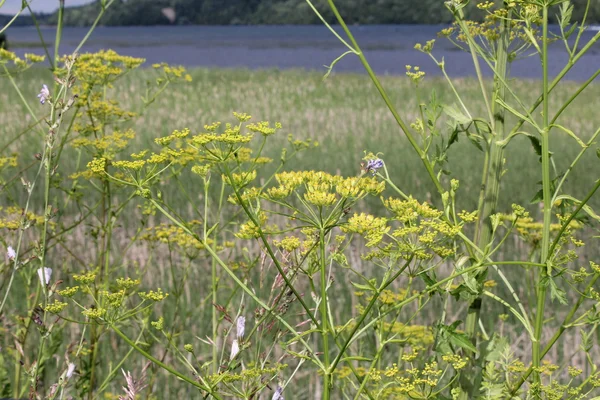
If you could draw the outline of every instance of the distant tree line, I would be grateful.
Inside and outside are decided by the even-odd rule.
[[[31,16],[27,15],[28,16],[20,16],[14,20],[11,24],[11,26],[29,26],[34,24],[33,20]],[[7,24],[13,19],[13,15],[6,15],[0,14],[0,28],[4,27]],[[40,18],[44,20],[50,17],[50,15],[39,14],[41,15],[38,18]],[[0,13],[2,11],[0,8]]]
[[[320,22],[308,5],[305,0],[116,0],[121,3],[110,6],[100,24],[111,26],[134,25],[190,24],[213,25],[223,25],[240,24],[244,25],[265,24],[316,24]],[[336,4],[349,24],[443,24],[451,22],[452,17],[444,5],[444,0],[337,0]],[[100,0],[88,5],[68,8],[64,16],[64,23],[71,26],[90,26],[97,16],[100,9]],[[592,0],[588,15],[588,23],[600,23],[600,0]],[[326,0],[314,0],[313,2],[329,22],[334,23],[335,19],[328,6]],[[572,20],[581,20],[588,0],[572,0],[575,6]],[[466,10],[471,19],[481,19],[483,15],[475,6],[478,1],[472,0]],[[55,24],[57,20],[57,13],[43,18],[44,23]],[[551,15],[554,19],[558,9]]]

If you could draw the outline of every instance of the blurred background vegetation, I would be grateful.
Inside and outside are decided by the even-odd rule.
[[[134,25],[190,24],[212,25],[251,24],[315,24],[320,23],[305,0],[116,0],[122,2],[119,7],[110,7],[100,23],[109,26]],[[336,3],[348,23],[355,24],[446,24],[451,22],[452,15],[447,11],[443,0],[343,0]],[[102,3],[98,0],[88,5],[68,8],[65,14],[65,24],[71,26],[88,26],[92,24],[100,9]],[[600,23],[600,1],[593,1],[588,12],[588,23]],[[573,0],[574,7],[573,20],[581,20],[585,11],[586,0]],[[326,0],[312,0],[329,22],[334,23],[334,16],[325,5]],[[476,21],[485,15],[475,7],[478,1],[471,1],[467,8],[467,15]],[[43,24],[54,25],[58,19],[56,14],[40,15],[40,20]],[[17,22],[22,25],[31,24],[31,17],[26,16]],[[0,24],[5,24],[4,17],[0,16]]]

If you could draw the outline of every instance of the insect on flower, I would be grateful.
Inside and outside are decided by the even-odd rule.
[[[40,268],[37,270],[40,281],[43,286],[49,284],[52,273],[52,269],[51,268],[43,267],[45,268]]]
[[[12,261],[13,260],[16,258],[16,253],[14,249],[10,246],[8,246],[7,251],[7,253],[8,259]]]
[[[240,316],[237,318],[236,329],[236,335],[239,340],[243,339],[245,332],[245,324],[246,320],[244,316]]]
[[[375,175],[378,169],[383,168],[384,164],[383,160],[379,159],[373,159],[368,161],[365,167],[365,172],[370,172],[374,175]]]
[[[49,89],[48,88],[46,84],[43,84],[42,88],[37,96],[40,100],[41,105],[45,104],[46,100],[49,99],[50,95]]]

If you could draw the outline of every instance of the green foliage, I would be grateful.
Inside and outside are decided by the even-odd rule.
[[[235,24],[249,25],[260,24],[317,24],[321,22],[304,0],[130,0],[108,10],[101,23],[109,26],[128,25],[146,25],[167,24],[171,22],[161,13],[163,8],[171,7],[175,10],[176,24],[226,25]],[[452,17],[447,11],[442,0],[344,0],[338,5],[348,24],[445,24],[453,22]],[[67,8],[65,15],[65,24],[72,26],[88,26],[92,24],[99,12],[101,0],[97,0],[95,4],[84,6]],[[336,23],[335,17],[328,7],[325,0],[318,0],[313,3],[321,12],[327,22]],[[572,21],[578,21],[582,19],[585,8],[586,0],[575,0]],[[600,22],[600,3],[592,2],[588,14],[588,23]],[[466,7],[467,17],[479,20],[484,16],[475,6],[476,1]],[[58,20],[55,14],[45,22],[53,24]]]

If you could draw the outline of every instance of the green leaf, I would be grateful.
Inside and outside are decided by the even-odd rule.
[[[557,124],[553,124],[552,127],[554,127],[558,128],[569,135],[570,136],[577,142],[580,147],[585,148],[588,146],[571,130],[561,125]]]
[[[542,147],[540,141],[538,137],[530,134],[527,134],[527,136],[530,141],[535,152],[538,156],[541,156],[542,152]]]
[[[454,126],[454,128],[448,139],[448,143],[446,147],[446,149],[449,149],[451,145],[457,142],[458,142],[458,136],[461,131],[457,128],[459,127]],[[599,159],[600,157],[600,149],[599,148],[597,152]]]
[[[462,333],[453,332],[449,332],[449,339],[450,343],[463,349],[476,354],[477,350],[466,334]]]
[[[586,204],[582,208],[583,211],[592,218],[597,221],[600,222],[600,215],[597,214],[592,208],[592,207]],[[582,202],[581,201],[571,196],[567,195],[561,195],[556,198],[558,200],[567,200],[571,201],[577,205],[578,205]]]
[[[487,353],[484,360],[488,362],[496,362],[502,359],[503,355],[507,350],[509,346],[506,338],[498,336],[495,333],[487,345],[486,352]]]
[[[548,282],[550,289],[551,298],[552,300],[556,300],[561,304],[566,305],[567,301],[566,292],[558,287],[553,279],[549,279]]]
[[[535,204],[539,202],[543,201],[543,186],[536,194],[530,202],[530,204]],[[557,183],[561,176],[557,176],[557,177],[550,181],[550,194],[555,193]],[[542,183],[543,182],[539,181],[537,182],[539,186],[542,186]]]
[[[524,28],[524,31],[528,37],[533,46],[535,47],[538,53],[541,53],[541,50],[534,35],[532,30],[529,28]]]
[[[468,124],[472,122],[472,118],[466,115],[461,111],[454,105],[451,106],[447,105],[442,105],[443,109],[446,114],[458,123],[461,124]]]
[[[471,301],[478,297],[477,292],[474,292],[463,282],[449,292],[457,301],[463,300],[464,301]]]
[[[324,65],[324,66],[327,70],[326,74],[323,76],[322,80],[325,81],[331,73],[332,72],[335,65],[344,57],[349,54],[356,54],[356,52],[354,51],[347,51],[341,55],[334,60],[330,65]]]
[[[354,282],[351,281],[350,283],[356,288],[361,290],[370,291],[376,291],[377,289],[369,281],[369,285],[365,285]]]
[[[535,204],[543,201],[543,189],[540,189],[534,196],[530,201],[530,204]]]
[[[574,6],[569,2],[571,1],[565,1],[567,2],[563,2],[560,6],[560,12],[558,20],[560,25],[563,29],[567,27],[570,23]]]
[[[481,151],[484,152],[484,150],[479,141],[480,137],[476,135],[471,134],[467,131],[465,131],[467,137],[470,141],[476,147]]]

